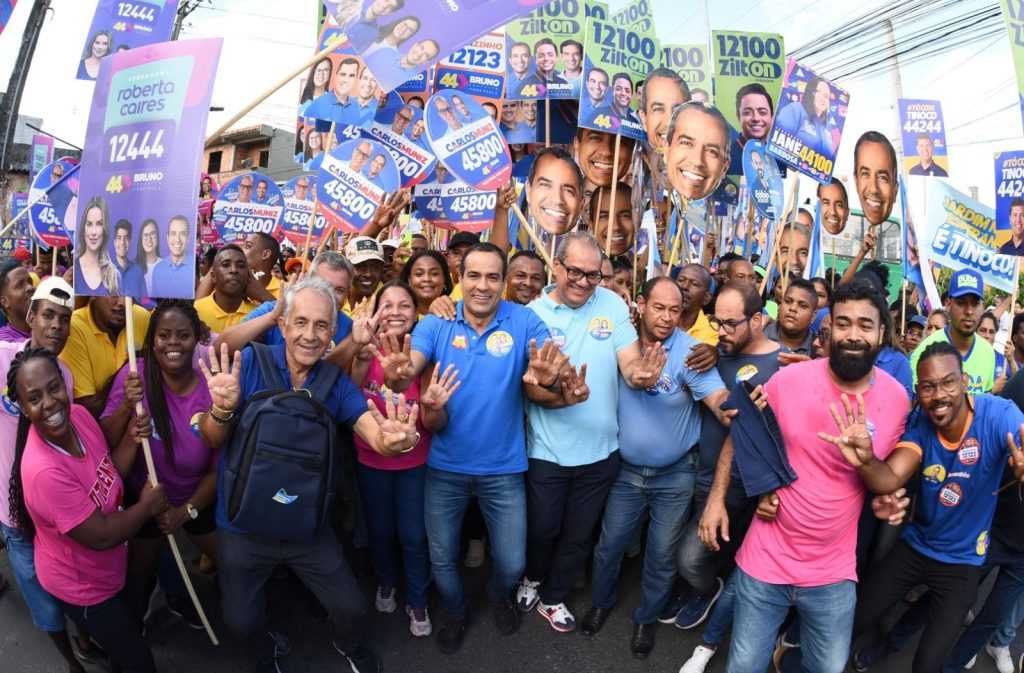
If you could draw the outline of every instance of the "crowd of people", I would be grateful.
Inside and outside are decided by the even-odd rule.
[[[805,280],[813,208],[800,211],[778,231],[778,260],[746,258],[707,235],[702,259],[655,269],[632,207],[638,196],[662,232],[669,218],[663,150],[671,158],[667,176],[700,174],[703,190],[728,168],[730,140],[676,75],[657,70],[645,84],[641,117],[650,134],[612,171],[611,135],[582,129],[570,148],[536,148],[524,190],[534,225],[553,235],[553,253],[523,245],[509,225],[509,210],[520,196],[512,183],[499,190],[494,225],[483,235],[408,229],[408,196],[389,197],[366,229],[335,246],[325,241],[309,262],[264,233],[199,254],[195,301],[161,300],[129,308],[123,297],[76,297],[72,284],[22,252],[0,267],[0,365],[6,384],[0,423],[0,525],[13,576],[37,628],[48,634],[72,673],[103,658],[125,673],[158,670],[145,635],[147,605],[159,585],[171,611],[196,628],[203,627],[182,583],[161,568],[162,537],[176,535],[202,552],[201,570],[217,574],[219,604],[205,607],[245,643],[257,670],[288,671],[289,636],[268,617],[266,586],[283,566],[305,585],[331,620],[333,650],[353,672],[381,671],[384,663],[365,627],[367,611],[404,612],[412,638],[434,637],[442,653],[457,652],[479,618],[460,569],[491,559],[486,596],[497,632],[508,636],[534,611],[556,631],[596,638],[617,610],[633,622],[628,651],[639,660],[652,656],[658,624],[702,630],[700,643],[678,670],[699,673],[718,655],[731,673],[804,670],[821,673],[869,669],[924,629],[912,664],[915,673],[962,670],[985,648],[1002,673],[1014,670],[1008,646],[1024,612],[1024,532],[1021,526],[1024,320],[1009,297],[986,310],[983,279],[970,269],[953,273],[941,306],[924,314],[907,295],[890,304],[887,267],[865,259],[877,241],[870,232],[848,268]],[[882,135],[867,133],[855,148],[858,189],[892,209],[895,158]],[[642,555],[636,605],[619,605],[623,558]],[[845,187],[837,180],[818,191],[841,228],[849,212]],[[997,568],[996,588],[964,631],[981,579]],[[369,558],[376,587],[368,599],[355,576],[358,557]],[[894,629],[883,616],[911,604]],[[717,653],[731,630],[728,653]]]

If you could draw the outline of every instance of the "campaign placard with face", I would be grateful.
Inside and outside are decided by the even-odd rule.
[[[506,25],[508,59],[506,97],[511,100],[560,99],[578,99],[582,85],[583,43],[585,24],[585,5],[577,0],[554,0],[539,6],[531,13],[513,20]]]
[[[213,208],[212,222],[219,234],[221,240],[227,243],[242,241],[254,233],[261,233],[280,238],[279,226],[285,209],[284,196],[274,181],[267,176],[257,172],[250,172],[235,177],[224,186],[219,193]]]
[[[317,209],[326,219],[328,225],[352,233],[362,230],[371,219],[388,194],[399,189],[400,183],[399,171],[388,148],[376,141],[366,138],[346,141],[324,156],[317,182]]]
[[[494,190],[505,184],[511,174],[512,162],[508,147],[493,117],[471,97],[451,90],[443,90],[435,93],[428,102],[426,110],[427,134],[434,153],[450,172],[464,182],[482,190]]]
[[[180,0],[99,0],[88,32],[76,75],[77,79],[95,81],[98,75],[100,61],[107,56],[143,46],[164,42],[170,39]]]
[[[940,100],[898,99],[898,104],[904,160],[904,172],[908,175],[921,176],[948,177],[949,166],[944,122]]]
[[[78,160],[71,158],[63,158],[48,165],[38,172],[29,190],[29,202],[33,203],[28,216],[34,236],[48,246],[64,247],[70,244],[69,232],[74,232],[79,189]]]
[[[1000,253],[1024,257],[1024,151],[1018,150],[998,153],[995,158],[996,212],[996,242]]]

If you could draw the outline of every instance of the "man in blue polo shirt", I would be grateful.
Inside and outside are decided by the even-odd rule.
[[[527,465],[524,423],[525,408],[524,393],[533,397],[540,386],[557,388],[560,359],[542,370],[538,358],[558,353],[553,345],[544,346],[534,359],[534,346],[550,338],[548,329],[533,311],[502,299],[506,270],[506,255],[491,243],[473,245],[462,257],[460,275],[465,299],[457,303],[455,319],[450,322],[429,314],[421,320],[403,349],[385,347],[381,359],[388,388],[401,391],[432,362],[444,369],[452,364],[459,373],[461,388],[446,404],[448,423],[433,435],[426,481],[426,524],[433,574],[448,616],[438,635],[438,647],[447,655],[460,648],[466,628],[466,601],[459,571],[462,520],[470,501],[475,495],[488,530],[493,556],[493,570],[487,593],[494,607],[495,626],[503,635],[517,631],[520,619],[510,596],[525,566],[526,528],[526,497],[523,478]]]
[[[382,669],[379,657],[363,645],[362,622],[365,616],[365,600],[345,558],[341,547],[329,526],[309,542],[274,539],[250,533],[232,524],[227,516],[226,465],[228,450],[224,450],[219,464],[217,511],[219,575],[224,619],[232,630],[252,640],[252,646],[246,650],[256,656],[266,651],[267,670],[281,670],[278,661],[291,650],[285,635],[268,630],[264,586],[277,565],[289,566],[329,612],[334,626],[333,646],[353,673],[379,673]],[[313,278],[297,282],[284,296],[283,326],[284,344],[270,347],[282,381],[293,388],[309,390],[330,365],[321,362],[334,330],[336,307],[333,288],[321,279]],[[220,359],[211,351],[209,367],[202,363],[213,406],[200,420],[200,433],[210,447],[228,447],[240,409],[258,393],[267,389],[251,347],[236,353],[231,363],[226,345],[221,345]],[[384,419],[347,376],[341,373],[325,398],[319,400],[339,424],[349,425],[370,447],[384,455],[395,455],[414,446],[420,437],[415,428],[417,413],[400,404]]]
[[[192,247],[188,245],[190,239],[188,219],[181,215],[172,217],[168,224],[166,240],[169,254],[156,265],[152,273],[153,297],[168,297],[181,296],[195,286],[195,270],[193,264],[189,264]]]
[[[556,282],[528,306],[549,326],[553,340],[574,365],[585,366],[589,398],[568,408],[563,394],[546,390],[528,406],[527,450],[530,459],[527,478],[528,516],[527,571],[517,591],[517,605],[523,613],[535,608],[559,632],[575,630],[575,619],[565,602],[576,576],[582,571],[589,552],[591,537],[619,469],[617,409],[620,373],[629,386],[645,389],[656,385],[666,358],[660,342],[642,352],[627,306],[615,292],[601,287],[601,247],[589,233],[575,232],[563,236],[553,265]]]
[[[729,394],[715,368],[700,374],[684,364],[688,351],[700,342],[676,327],[683,303],[680,287],[668,277],[658,277],[647,281],[637,302],[640,312],[639,335],[642,346],[664,345],[668,360],[655,387],[636,391],[620,379],[618,390],[619,444],[622,465],[605,507],[600,539],[594,554],[592,609],[582,621],[585,635],[598,631],[616,601],[616,587],[623,555],[646,512],[650,514],[641,587],[641,597],[632,619],[635,627],[653,627],[671,591],[675,572],[675,553],[679,544],[696,483],[702,413],[697,401],[728,423],[728,418],[719,408]],[[634,656],[645,658],[654,639],[634,639]]]

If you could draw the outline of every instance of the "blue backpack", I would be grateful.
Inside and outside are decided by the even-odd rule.
[[[246,403],[231,439],[226,460],[226,510],[229,523],[248,533],[289,541],[312,541],[327,523],[334,497],[336,421],[321,401],[326,399],[339,377],[340,369],[323,361],[311,389],[293,389],[283,381],[270,348],[264,344],[253,343],[254,363],[258,366],[266,389],[255,394]]]

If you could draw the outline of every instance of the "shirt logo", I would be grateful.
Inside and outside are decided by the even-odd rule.
[[[198,412],[191,417],[190,422],[190,427],[194,435],[198,437],[200,436],[200,430],[199,425],[203,414],[202,412]]]
[[[959,484],[954,482],[946,485],[942,488],[939,494],[939,500],[942,505],[948,507],[955,507],[960,504],[963,496],[962,488]]]
[[[611,321],[607,318],[603,317],[595,317],[590,322],[588,326],[588,333],[594,338],[598,340],[605,340],[610,337],[613,329]]]
[[[736,383],[744,382],[749,380],[756,376],[759,371],[756,365],[748,364],[741,367],[737,372],[735,378]]]
[[[548,328],[551,336],[551,340],[560,350],[564,350],[567,340],[565,332],[558,328]]]
[[[2,396],[0,396],[0,404],[2,404],[4,410],[9,414],[16,417],[20,415],[20,407],[8,397],[8,388],[4,385]]]
[[[978,461],[980,454],[980,447],[976,438],[968,438],[963,443],[957,454],[958,460],[964,465],[974,465]]]
[[[672,394],[677,388],[675,382],[672,377],[664,373],[653,387],[646,389],[647,394],[654,396],[661,394]]]
[[[280,488],[272,498],[272,500],[281,504],[290,505],[300,496],[294,495],[289,495],[284,488]]]
[[[467,349],[467,343],[465,335],[456,335],[453,339],[451,344],[453,348],[463,350]]]
[[[924,480],[935,484],[939,484],[945,481],[946,475],[946,470],[941,464],[932,464],[925,468],[922,474]]]
[[[120,479],[108,453],[101,461],[96,469],[95,480],[89,492],[89,496],[94,505],[102,512],[112,489],[115,483]]]
[[[988,531],[982,531],[979,535],[976,542],[976,554],[980,556],[986,556],[989,543],[989,535]]]
[[[486,341],[486,348],[489,353],[496,357],[504,357],[512,350],[514,343],[512,336],[508,332],[502,331],[498,331],[491,334]]]

